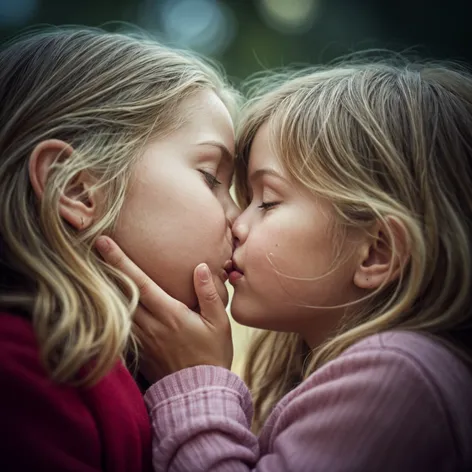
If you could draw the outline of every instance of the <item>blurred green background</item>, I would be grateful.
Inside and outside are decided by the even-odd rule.
[[[422,56],[438,59],[457,59],[472,64],[472,29],[471,24],[472,4],[470,0],[427,1],[409,0],[146,0],[0,0],[0,39],[5,39],[35,24],[80,24],[100,26],[112,21],[129,22],[149,31],[164,42],[191,48],[215,58],[222,62],[231,77],[241,79],[260,69],[296,63],[324,63],[347,53],[367,48],[386,48],[402,51],[413,48]]]

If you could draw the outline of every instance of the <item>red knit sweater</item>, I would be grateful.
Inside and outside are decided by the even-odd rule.
[[[151,435],[148,415],[140,392],[126,368],[120,363],[108,374],[91,388],[79,388],[53,383],[40,363],[38,347],[31,324],[27,319],[0,312],[0,471],[93,472],[99,471],[128,472],[151,471]]]

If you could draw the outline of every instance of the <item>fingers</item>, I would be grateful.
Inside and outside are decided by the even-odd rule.
[[[200,316],[213,325],[228,319],[225,307],[216,289],[210,270],[206,264],[199,264],[194,271],[194,285],[200,308]]]
[[[133,329],[139,339],[143,339],[143,334],[150,330],[146,330],[146,326],[153,321],[152,317],[147,310],[143,309],[139,304],[133,316]]]
[[[100,253],[105,261],[122,272],[133,280],[138,287],[140,292],[140,303],[150,312],[159,316],[176,315],[172,312],[179,308],[179,303],[171,297],[155,283],[133,262],[126,255],[116,243],[112,239],[105,236],[102,236],[97,239],[96,245],[97,249]]]

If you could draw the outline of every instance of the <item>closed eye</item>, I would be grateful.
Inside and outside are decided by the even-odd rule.
[[[217,178],[210,173],[206,171],[202,170],[199,170],[199,171],[204,177],[207,183],[211,190],[215,189],[218,185],[221,185],[221,182],[217,180]]]
[[[280,204],[280,202],[262,202],[259,206],[258,204],[258,208],[264,211],[266,211]]]

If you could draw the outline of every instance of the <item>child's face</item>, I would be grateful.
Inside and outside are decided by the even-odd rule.
[[[227,301],[227,292],[223,281],[225,274],[223,266],[232,256],[232,237],[229,221],[233,221],[238,214],[238,210],[229,193],[233,170],[234,136],[232,120],[227,110],[216,94],[207,91],[187,100],[182,107],[186,114],[186,122],[180,129],[164,138],[148,144],[143,157],[137,164],[132,182],[120,216],[114,238],[132,260],[169,294],[193,308],[197,305],[192,279],[193,270],[200,262],[206,262],[213,274],[220,296]],[[221,183],[212,188],[213,176]]]
[[[343,246],[340,260],[336,260],[339,248],[333,233],[334,212],[328,203],[318,200],[304,188],[290,180],[277,158],[270,150],[267,125],[263,125],[255,136],[250,152],[248,175],[252,196],[251,204],[236,220],[233,227],[233,234],[236,239],[236,248],[233,258],[234,263],[243,274],[231,273],[230,280],[235,290],[231,308],[234,317],[239,323],[264,329],[301,333],[309,344],[315,344],[327,334],[343,313],[342,309],[325,308],[353,300],[357,292],[353,280],[357,259],[353,250],[349,251],[347,243]],[[267,209],[258,207],[263,204],[275,204]]]

